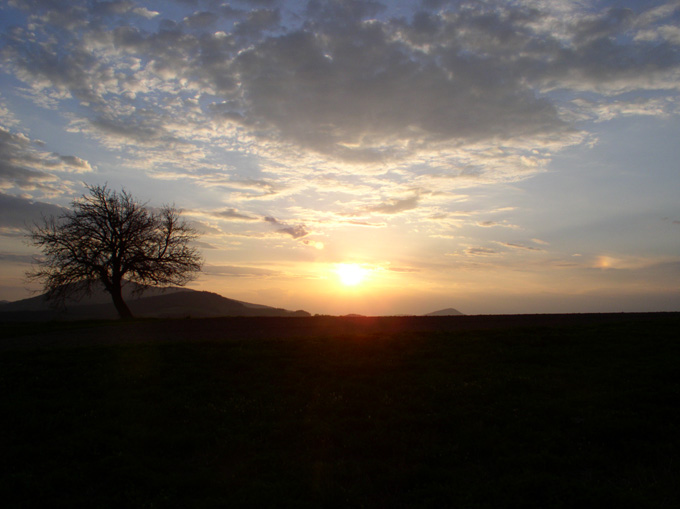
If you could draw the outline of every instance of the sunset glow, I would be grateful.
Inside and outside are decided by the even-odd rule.
[[[368,272],[368,270],[356,264],[339,264],[336,269],[336,272],[343,285],[350,286],[355,286],[363,282]]]

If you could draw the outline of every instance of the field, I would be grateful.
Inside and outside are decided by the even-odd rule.
[[[655,314],[495,316],[418,318],[239,318],[122,322],[0,323],[0,397],[2,469],[0,497],[5,507],[490,507],[678,507],[680,497],[680,313]]]

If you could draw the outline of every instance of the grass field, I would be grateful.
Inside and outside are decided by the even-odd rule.
[[[3,325],[0,334],[0,397],[2,469],[0,497],[5,507],[529,507],[678,507],[680,500],[680,314],[507,317],[400,318],[334,318],[232,319]]]

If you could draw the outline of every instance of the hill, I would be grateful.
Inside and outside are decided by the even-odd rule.
[[[130,306],[135,315],[153,317],[183,317],[188,316],[205,318],[210,317],[233,316],[309,316],[308,312],[301,310],[293,311],[256,304],[247,303],[227,298],[213,292],[187,290],[163,295],[159,295],[133,301]]]
[[[129,283],[124,289],[124,297],[135,317],[176,318],[192,317],[201,318],[229,316],[310,316],[305,310],[293,311],[257,304],[243,302],[227,298],[215,293],[174,287],[168,288],[148,288],[140,295],[140,287]],[[40,321],[51,320],[116,319],[117,314],[108,294],[102,290],[96,290],[91,295],[78,299],[68,299],[63,308],[54,308],[46,298],[45,294],[18,301],[0,304],[0,321]]]
[[[461,312],[453,308],[448,308],[444,309],[425,314],[424,316],[464,316],[464,313]]]

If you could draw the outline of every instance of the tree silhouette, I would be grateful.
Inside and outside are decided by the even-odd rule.
[[[158,211],[151,211],[123,189],[120,193],[110,190],[106,186],[87,186],[89,193],[72,202],[72,209],[57,217],[44,217],[29,230],[30,241],[41,249],[44,256],[33,271],[27,273],[28,279],[40,282],[45,289],[48,300],[63,302],[67,297],[91,293],[93,288],[100,283],[111,296],[120,318],[132,318],[132,314],[122,295],[122,288],[126,281],[138,283],[137,290],[142,291],[149,286],[183,285],[190,281],[201,268],[202,260],[195,248],[190,245],[197,236],[196,231],[180,219],[180,212],[172,206],[164,206]]]

